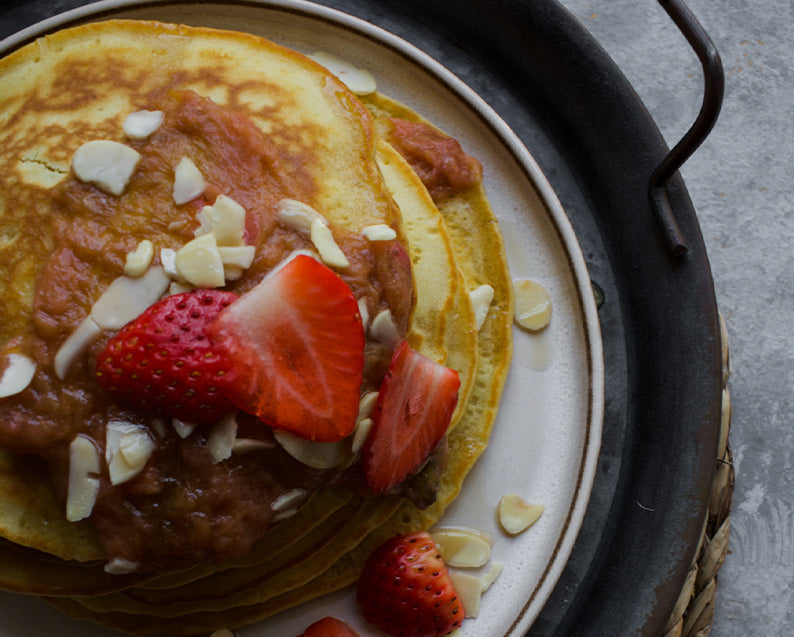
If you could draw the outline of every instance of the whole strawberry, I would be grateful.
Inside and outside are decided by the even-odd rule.
[[[217,379],[227,372],[228,365],[214,349],[203,328],[221,311],[238,298],[233,292],[201,289],[169,296],[154,304],[110,339],[97,360],[95,374],[98,383],[115,397],[135,408],[197,424],[213,422],[236,409],[218,389]]]
[[[300,637],[359,637],[359,634],[346,623],[334,617],[325,617],[309,626]]]
[[[369,558],[359,581],[357,598],[365,618],[393,637],[429,637],[446,635],[461,625],[465,612],[449,577],[447,569],[430,534],[425,531],[392,538],[379,547]]]

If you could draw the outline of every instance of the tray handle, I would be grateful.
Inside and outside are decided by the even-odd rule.
[[[659,2],[685,37],[697,55],[703,67],[705,84],[702,107],[693,125],[681,139],[663,159],[651,175],[649,182],[649,193],[651,206],[664,233],[667,244],[672,254],[679,256],[685,254],[688,248],[674,215],[670,202],[667,187],[670,180],[683,164],[707,137],[717,120],[722,104],[724,89],[724,72],[719,54],[714,44],[688,7],[680,0],[659,0]]]

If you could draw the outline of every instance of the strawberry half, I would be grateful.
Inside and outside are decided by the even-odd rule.
[[[364,363],[364,332],[356,300],[349,286],[334,272],[311,257],[300,254],[269,275],[216,318],[207,328],[217,349],[234,367],[222,380],[222,390],[241,410],[254,414],[274,428],[284,429],[306,439],[329,442],[340,440],[353,432],[358,411]]]
[[[219,391],[218,380],[227,372],[228,366],[215,351],[204,329],[209,322],[238,298],[236,294],[217,290],[195,290],[166,297],[155,303],[111,338],[97,358],[95,376],[101,386],[120,400],[136,408],[198,424],[213,422],[237,408]]]
[[[309,626],[300,637],[360,637],[358,633],[354,630],[346,623],[333,617],[326,617]]]
[[[364,468],[367,484],[374,493],[384,493],[400,483],[419,469],[444,436],[455,408],[460,384],[458,373],[413,350],[404,340],[395,350],[388,370],[382,382],[373,418],[373,427],[363,449]]]
[[[465,612],[449,577],[448,571],[429,533],[419,532],[402,536],[396,536],[385,542],[368,558],[358,585],[357,599],[365,618],[392,637],[428,637],[445,635],[461,625]]]

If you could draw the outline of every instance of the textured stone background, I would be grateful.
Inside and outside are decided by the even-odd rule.
[[[720,120],[703,146],[687,161],[682,172],[700,221],[713,272],[718,301],[728,327],[734,370],[729,384],[734,410],[730,439],[736,474],[729,557],[720,572],[713,633],[714,637],[794,635],[794,427],[792,422],[794,339],[790,333],[794,322],[794,217],[792,202],[794,167],[794,30],[794,2],[790,0],[688,0],[687,4],[717,45],[725,69],[726,89]],[[702,73],[698,60],[660,5],[652,0],[562,0],[604,47],[629,78],[672,147],[695,119],[702,100]]]

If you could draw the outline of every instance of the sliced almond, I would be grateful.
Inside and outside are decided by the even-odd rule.
[[[359,453],[370,434],[374,425],[374,422],[372,418],[367,417],[357,421],[353,436],[351,448],[352,453],[357,454]]]
[[[289,489],[276,498],[271,505],[272,510],[277,512],[294,508],[300,503],[306,499],[307,495],[307,490],[300,488],[296,488],[292,489]]]
[[[78,180],[92,184],[105,193],[120,196],[123,192],[136,169],[141,157],[139,153],[125,144],[109,140],[94,140],[85,143],[77,149],[72,158],[72,168]]]
[[[136,318],[145,310],[162,296],[169,284],[169,279],[161,267],[153,266],[148,269],[146,273],[139,277],[135,278],[123,276],[114,280],[102,295],[94,304],[91,310],[91,318],[104,330],[119,330],[130,321]]]
[[[433,533],[432,537],[445,563],[449,566],[467,568],[478,568],[486,564],[490,558],[491,546],[487,540],[481,535],[465,529],[453,529],[441,529]]]
[[[104,567],[104,571],[109,574],[118,575],[129,574],[137,571],[140,566],[140,563],[123,558],[116,557],[109,560]]]
[[[541,516],[546,508],[542,505],[538,504],[530,504],[518,495],[511,494],[503,496],[498,506],[498,517],[500,524],[504,531],[511,535],[516,535],[521,533],[533,525]]]
[[[317,442],[305,439],[284,430],[273,430],[276,440],[288,454],[303,464],[316,469],[327,469],[339,466],[345,461],[345,447],[343,441],[335,442]]]
[[[276,205],[276,214],[280,222],[291,229],[301,232],[310,233],[313,222],[318,219],[323,223],[327,225],[327,221],[322,215],[309,205],[294,199],[283,199]]]
[[[225,282],[224,270],[214,234],[208,234],[197,237],[186,244],[176,252],[175,261],[176,270],[181,278],[193,285],[200,288],[215,288],[223,286]]]
[[[99,478],[100,462],[97,449],[93,441],[80,433],[70,444],[69,453],[69,477],[66,507],[66,519],[72,522],[81,520],[90,516],[94,506],[100,485]]]
[[[356,67],[349,62],[326,52],[319,51],[309,55],[309,57],[326,68],[333,74],[354,93],[358,95],[366,95],[374,93],[377,89],[377,85],[374,77],[369,71]]]
[[[396,326],[394,323],[392,313],[388,308],[379,312],[372,320],[369,327],[369,335],[375,340],[381,343],[389,345],[396,345],[400,339]]]
[[[123,126],[123,131],[128,138],[135,140],[141,140],[147,138],[159,128],[164,120],[164,113],[158,110],[154,111],[144,110],[140,110],[129,114],[125,119]]]
[[[232,450],[232,454],[243,454],[262,450],[271,449],[275,446],[271,441],[251,438],[236,438],[233,445]]]
[[[361,318],[362,324],[366,330],[368,326],[369,322],[369,313],[368,308],[367,301],[366,297],[360,297],[357,302],[359,310],[359,314]]]
[[[204,206],[196,215],[196,219],[199,223],[199,225],[194,231],[194,237],[198,237],[212,232],[212,220],[211,216],[212,212],[212,206]]]
[[[4,398],[21,392],[28,387],[34,376],[36,371],[36,363],[31,359],[21,354],[15,353],[10,353],[6,358],[7,364],[0,380],[0,398]]]
[[[494,297],[494,290],[492,286],[485,284],[469,292],[470,301],[471,301],[475,316],[476,326],[479,331],[485,321]]]
[[[173,281],[169,284],[168,291],[168,295],[172,295],[187,292],[196,289],[189,284],[178,281]]]
[[[174,171],[173,200],[178,206],[189,202],[197,198],[203,193],[206,188],[206,183],[199,169],[189,157],[183,156]]]
[[[179,280],[179,274],[176,265],[176,251],[169,248],[164,248],[160,250],[160,262],[165,273],[171,280]]]
[[[53,361],[53,365],[56,376],[60,379],[64,379],[69,370],[79,356],[86,352],[88,348],[102,333],[102,329],[93,318],[89,314],[80,324],[67,338],[57,351]]]
[[[339,247],[334,238],[331,230],[321,219],[317,218],[312,221],[310,233],[312,243],[318,251],[323,262],[331,268],[341,269],[349,268],[350,264],[347,258]]]
[[[379,391],[371,391],[364,394],[360,399],[357,420],[361,420],[370,417],[373,412],[379,396]]]
[[[483,583],[483,592],[487,591],[500,575],[503,569],[503,564],[500,562],[493,562],[490,566],[487,572],[483,575],[482,579]]]
[[[197,425],[194,423],[189,423],[176,418],[173,418],[171,422],[173,428],[177,434],[181,439],[185,439],[189,437],[193,432],[196,428]]]
[[[221,259],[222,264],[227,267],[239,268],[244,270],[250,267],[255,256],[256,247],[252,245],[238,246],[231,247],[219,245],[217,249]]]
[[[108,422],[106,429],[105,459],[108,467],[111,484],[115,485],[124,483],[140,473],[143,469],[154,451],[155,445],[144,426],[126,421],[115,419]]]
[[[207,441],[207,447],[214,464],[230,458],[236,437],[237,429],[236,414],[229,414],[223,418],[212,426]]]
[[[551,300],[545,288],[535,281],[528,279],[515,279],[513,283],[515,301],[514,306],[514,320],[521,326],[531,331],[538,331],[543,329],[549,324],[552,310]]]
[[[149,269],[154,257],[154,248],[151,240],[142,240],[135,249],[127,254],[124,269],[125,275],[135,278],[142,276]]]
[[[246,212],[244,208],[231,198],[225,195],[219,195],[210,211],[211,232],[215,235],[218,246],[244,246],[244,239]]]
[[[458,595],[464,610],[466,618],[473,618],[478,616],[480,610],[483,587],[483,583],[481,579],[471,574],[451,570],[449,574],[453,587]]]
[[[363,228],[362,233],[369,241],[384,241],[391,240],[396,238],[396,231],[386,224],[375,224]]]

